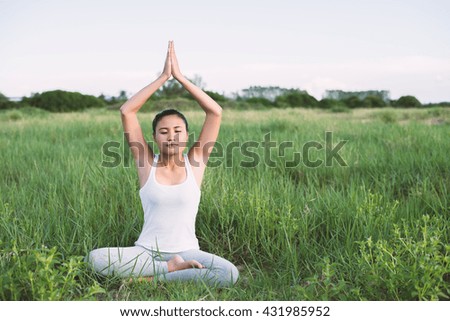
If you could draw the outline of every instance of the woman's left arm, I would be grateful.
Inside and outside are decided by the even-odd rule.
[[[222,112],[221,106],[209,96],[200,88],[191,82],[181,74],[172,41],[170,51],[171,55],[172,73],[173,77],[179,81],[182,86],[186,89],[199,104],[206,114],[204,123],[198,139],[189,152],[189,153],[193,153],[194,160],[199,161],[206,165],[208,159],[218,135],[220,127]]]

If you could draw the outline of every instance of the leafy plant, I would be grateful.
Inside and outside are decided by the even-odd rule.
[[[95,298],[96,294],[105,292],[104,290],[95,280],[92,285],[86,287],[80,280],[87,277],[85,264],[82,256],[72,256],[66,259],[58,252],[56,247],[49,249],[45,247],[37,249],[20,249],[14,244],[11,248],[7,249],[3,248],[0,253],[0,286],[3,290],[0,294],[1,300],[51,300],[88,299]]]
[[[350,282],[348,282],[343,279],[338,277],[339,265],[335,262],[332,263],[329,257],[324,257],[321,263],[319,264],[320,272],[315,274],[311,277],[306,278],[301,285],[297,286],[297,290],[300,296],[304,300],[353,300],[356,298],[360,298],[360,292],[359,288],[353,287]]]
[[[373,242],[371,237],[360,243],[360,251],[357,261],[361,272],[359,281],[368,283],[366,289],[369,298],[380,300],[428,300],[449,299],[450,291],[449,273],[450,269],[450,246],[443,241],[443,231],[446,227],[445,221],[437,217],[432,218],[427,215],[422,217],[420,229],[420,238],[416,239],[414,229],[404,222],[401,226],[395,224],[392,238],[383,239]]]

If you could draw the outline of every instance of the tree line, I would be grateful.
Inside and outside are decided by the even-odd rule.
[[[408,95],[395,100],[390,99],[389,92],[384,90],[375,91],[375,90],[368,91],[348,92],[340,90],[327,90],[321,100],[317,100],[306,91],[296,88],[285,88],[274,86],[252,86],[228,96],[212,91],[204,91],[225,108],[248,109],[280,108],[293,107],[331,109],[375,108],[386,107],[408,108],[413,107],[450,106],[449,101],[435,104],[422,104],[416,97]],[[19,102],[11,101],[4,95],[0,93],[0,109],[12,109],[27,106],[35,107],[54,112],[78,111],[83,109],[97,107],[118,108],[129,98],[125,91],[121,91],[118,96],[109,96],[101,95],[97,97],[74,92],[59,90],[54,90],[33,94],[29,97],[23,97]],[[167,106],[171,105],[176,107],[187,106],[195,106],[193,99],[185,89],[175,80],[171,79],[164,84],[150,99],[147,105]],[[196,76],[192,81],[200,87],[204,86],[200,77]]]

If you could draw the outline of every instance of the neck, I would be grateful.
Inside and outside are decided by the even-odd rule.
[[[179,167],[184,163],[184,158],[182,153],[178,154],[178,153],[174,154],[160,154],[160,156],[158,162],[161,166],[170,168]]]

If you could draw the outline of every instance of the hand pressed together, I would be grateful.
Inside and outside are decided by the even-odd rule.
[[[174,47],[174,43],[173,41],[169,41],[168,49],[165,63],[164,68],[162,73],[168,80],[172,75],[175,79],[179,80],[183,78],[183,76],[179,68],[179,66]]]

